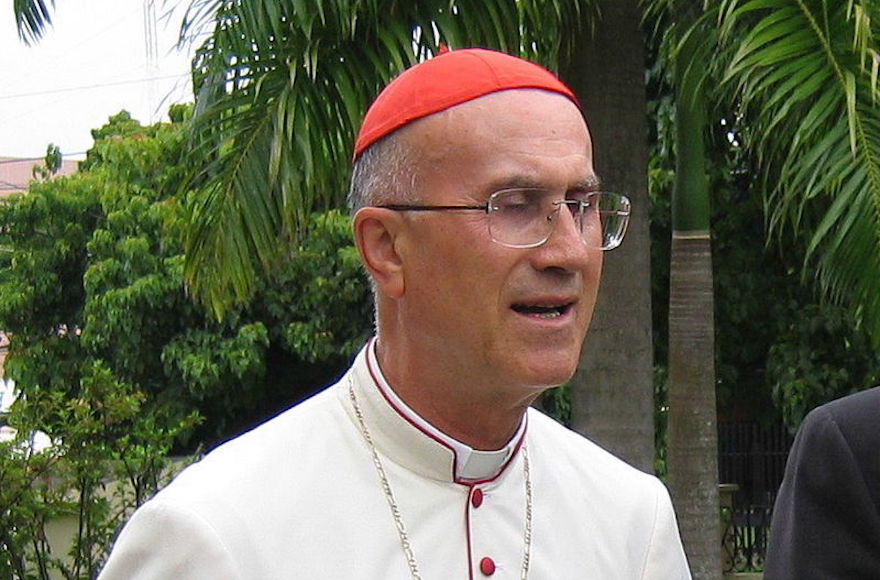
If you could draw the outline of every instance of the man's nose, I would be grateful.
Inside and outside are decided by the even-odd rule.
[[[577,202],[566,201],[559,204],[557,211],[552,217],[553,225],[548,243],[555,237],[560,237],[568,239],[571,243],[578,242],[583,245],[585,242],[583,235],[583,213],[580,206]]]
[[[547,241],[541,246],[536,249],[534,256],[534,266],[538,269],[548,269],[553,268],[572,271],[582,268],[591,260],[595,259],[595,254],[600,254],[601,250],[589,248],[583,239],[580,218],[575,216],[580,215],[579,211],[570,211],[569,206],[578,209],[572,204],[565,203],[565,207],[559,207],[558,211],[553,217],[553,228]]]

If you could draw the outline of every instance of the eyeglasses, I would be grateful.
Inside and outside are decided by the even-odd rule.
[[[565,199],[558,199],[558,193],[536,188],[504,189],[492,194],[485,205],[424,205],[384,204],[376,207],[398,211],[459,211],[480,210],[488,214],[488,229],[492,240],[506,247],[527,249],[541,246],[550,238],[558,221],[560,209],[564,206],[570,211],[584,243],[593,249],[610,250],[620,245],[625,234],[631,210],[630,200],[622,194],[591,191],[570,195]]]

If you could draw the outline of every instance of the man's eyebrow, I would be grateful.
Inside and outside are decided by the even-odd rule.
[[[593,175],[576,183],[570,190],[591,191],[595,191],[600,189],[602,182],[601,178],[595,175]]]
[[[512,176],[509,176],[493,181],[490,188],[492,191],[496,191],[506,189],[538,189],[542,188],[542,182],[537,178],[526,175],[516,175]]]
[[[504,189],[545,189],[547,184],[538,177],[526,175],[511,176],[495,181],[489,189],[493,192]],[[600,189],[601,185],[601,180],[597,175],[592,175],[576,182],[571,186],[566,189],[569,191],[594,191]]]

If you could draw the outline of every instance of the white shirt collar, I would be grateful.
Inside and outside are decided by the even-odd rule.
[[[490,451],[477,450],[453,438],[439,430],[411,409],[396,393],[385,378],[378,361],[376,350],[377,340],[372,339],[367,347],[368,364],[376,371],[373,375],[379,388],[395,409],[409,421],[454,451],[456,469],[455,478],[472,481],[488,479],[498,474],[518,447],[527,427],[525,417],[520,423],[519,427],[514,435],[505,446],[498,450]]]

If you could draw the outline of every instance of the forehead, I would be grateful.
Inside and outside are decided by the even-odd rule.
[[[539,89],[512,89],[490,94],[456,106],[413,123],[402,136],[406,147],[413,153],[418,181],[424,185],[458,184],[482,188],[512,186],[521,183],[551,186],[587,181],[593,177],[591,140],[588,130],[578,108],[567,97]]]

